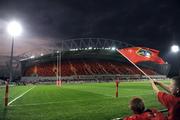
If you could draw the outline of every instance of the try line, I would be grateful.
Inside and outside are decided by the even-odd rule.
[[[35,88],[35,86],[31,88],[26,91],[14,99],[8,103],[8,105],[12,104],[12,103],[23,96],[34,88]]]

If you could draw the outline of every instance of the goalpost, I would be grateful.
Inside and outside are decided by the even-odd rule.
[[[61,43],[61,48],[60,52],[59,50],[55,53],[57,53],[57,73],[56,78],[57,76],[56,85],[58,86],[62,86],[62,79],[61,81],[62,77],[62,58],[63,44],[63,40]],[[59,74],[60,71],[60,76]]]

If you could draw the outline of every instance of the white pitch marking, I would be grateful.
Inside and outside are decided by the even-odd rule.
[[[31,88],[26,91],[14,99],[8,103],[8,105],[12,104],[12,103],[23,96],[27,93],[34,88],[35,88],[35,86]]]
[[[63,101],[60,102],[58,100],[57,102],[53,102],[39,103],[26,104],[20,105],[10,105],[13,106],[18,106],[16,107],[20,106],[18,107],[25,106],[31,106],[44,105],[48,105],[62,103],[75,102],[79,102],[84,101],[86,100],[70,100],[66,101],[61,102]],[[122,98],[131,97],[134,95],[130,95],[126,96],[127,95],[121,95],[123,96],[119,96],[118,98]],[[149,93],[145,94],[141,94],[137,95],[134,96],[139,96],[145,96],[153,94],[154,93]],[[109,99],[113,99],[111,98],[104,98],[104,100]],[[98,99],[88,99],[91,100],[100,100]]]

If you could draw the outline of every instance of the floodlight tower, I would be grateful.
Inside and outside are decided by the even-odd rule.
[[[15,37],[20,35],[22,32],[22,28],[21,24],[16,21],[12,21],[8,24],[7,29],[7,31],[11,37],[12,41],[11,50],[10,65],[10,83],[12,81],[13,77],[13,69],[12,64],[13,60],[13,56],[14,42]]]

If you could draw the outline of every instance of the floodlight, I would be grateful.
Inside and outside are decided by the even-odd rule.
[[[56,51],[56,53],[59,53],[59,51]]]
[[[111,50],[115,51],[117,49],[114,47],[112,47]]]
[[[91,47],[87,48],[90,50],[93,48]]]
[[[22,32],[22,28],[21,24],[16,21],[13,21],[9,23],[7,27],[7,31],[11,36],[16,37],[14,36],[19,36]]]
[[[30,57],[32,59],[36,57],[33,55]]]
[[[179,46],[177,45],[173,45],[171,46],[171,50],[173,53],[177,53],[179,50]]]
[[[43,56],[45,54],[41,53],[40,56]]]
[[[12,66],[13,62],[12,64],[13,60],[13,56],[14,42],[15,37],[21,34],[22,30],[22,28],[20,24],[21,23],[15,22],[17,21],[14,21],[10,22],[7,26],[7,32],[11,35],[12,39],[11,55],[10,60],[10,81],[12,81],[13,77],[13,68]]]

